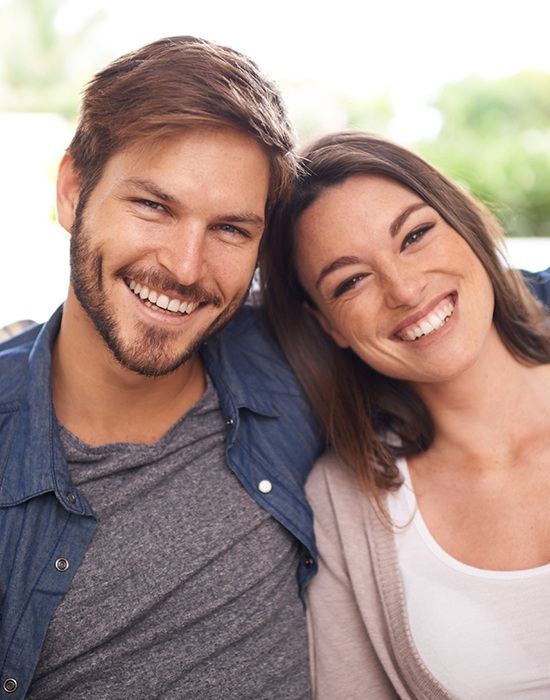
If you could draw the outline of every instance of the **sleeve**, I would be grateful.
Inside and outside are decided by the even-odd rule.
[[[550,309],[550,267],[545,270],[538,272],[521,271],[524,278],[533,295],[545,304]]]
[[[308,587],[306,597],[312,673],[315,700],[394,700],[399,697],[394,689],[377,656],[362,618],[360,607],[353,591],[346,563],[337,514],[325,473],[321,468],[315,468],[308,482],[307,493],[314,511],[314,520],[319,556],[319,571]],[[357,528],[361,528],[361,522],[357,522]]]

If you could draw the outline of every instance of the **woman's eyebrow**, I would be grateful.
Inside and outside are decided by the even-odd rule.
[[[360,262],[359,258],[355,256],[342,256],[333,261],[323,268],[320,273],[316,281],[315,285],[318,290],[320,286],[325,277],[337,270],[348,265],[356,264]]]
[[[416,211],[424,207],[430,206],[425,202],[421,201],[409,206],[399,215],[395,219],[390,226],[390,234],[392,238],[396,236],[400,229],[402,227],[409,216]]]
[[[345,266],[356,264],[360,262],[359,258],[355,256],[343,256],[333,261],[322,269],[316,281],[315,285],[318,290],[324,278],[333,272]],[[396,236],[400,229],[404,224],[408,217],[421,208],[430,206],[425,202],[417,202],[405,208],[390,225],[390,234],[392,238]]]

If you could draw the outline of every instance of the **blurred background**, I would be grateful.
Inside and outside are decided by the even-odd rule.
[[[509,234],[508,254],[512,264],[532,271],[550,266],[550,52],[548,48],[549,4],[531,0],[516,4],[485,0],[461,0],[460,4],[431,0],[388,0],[384,3],[352,0],[324,3],[301,0],[278,0],[273,3],[243,0],[198,2],[101,0],[0,0],[0,200],[1,204],[0,253],[3,293],[0,305],[0,326],[22,318],[44,321],[65,297],[68,281],[68,238],[55,221],[54,183],[57,166],[75,127],[81,89],[91,76],[113,58],[162,36],[191,34],[232,46],[253,58],[281,86],[301,143],[323,132],[353,127],[382,133],[422,154],[490,206]]]

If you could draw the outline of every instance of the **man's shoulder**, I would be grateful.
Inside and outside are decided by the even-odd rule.
[[[224,329],[208,341],[207,351],[223,364],[226,369],[230,369],[236,372],[257,373],[259,377],[267,379],[274,372],[279,373],[287,378],[291,377],[294,384],[294,377],[282,353],[267,327],[260,310],[246,303]]]
[[[234,342],[241,344],[252,338],[259,339],[270,344],[275,344],[270,335],[264,322],[261,309],[249,303],[245,303],[241,308],[224,328],[215,338],[219,340]]]
[[[9,337],[0,343],[0,401],[7,401],[20,384],[22,379],[28,371],[29,363],[29,356],[42,326],[37,324],[34,324],[16,335]]]
[[[539,272],[521,271],[527,284],[535,296],[547,306],[550,308],[550,268]]]

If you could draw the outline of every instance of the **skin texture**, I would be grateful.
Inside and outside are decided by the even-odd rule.
[[[302,283],[317,306],[315,313],[322,326],[340,346],[352,348],[363,360],[382,373],[412,382],[432,382],[450,378],[459,374],[478,357],[488,338],[497,336],[492,327],[494,299],[490,281],[481,264],[464,239],[414,193],[401,185],[383,177],[364,175],[351,177],[340,185],[327,189],[302,216],[298,222],[296,263]],[[443,312],[439,327],[411,341],[406,332],[419,329],[434,312],[450,306],[452,311]]]
[[[181,415],[182,394],[186,405],[192,405],[204,389],[204,372],[196,348],[231,318],[246,297],[264,227],[264,216],[269,184],[269,160],[260,146],[251,138],[234,129],[189,129],[156,144],[132,146],[110,158],[80,217],[76,217],[80,185],[69,154],[62,160],[58,180],[58,219],[71,236],[71,283],[54,355],[53,379],[55,409],[91,443],[113,438],[105,419],[113,404],[134,410],[136,422],[143,424],[139,408],[141,401],[148,402],[148,426],[159,425],[138,441],[152,441],[162,433],[173,416]],[[170,313],[156,307],[151,308],[128,287],[132,280],[180,302],[199,303],[190,314]],[[104,425],[98,433],[73,415],[72,407],[82,416],[82,402],[76,389],[92,395],[89,420]],[[137,427],[116,440],[139,435]],[[160,406],[152,419],[150,406],[156,402]]]

